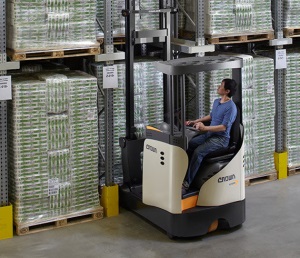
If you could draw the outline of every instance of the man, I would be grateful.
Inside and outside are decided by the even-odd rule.
[[[221,97],[214,101],[211,113],[205,117],[192,121],[187,121],[186,124],[194,127],[204,133],[195,137],[189,142],[187,152],[189,159],[189,167],[183,183],[182,193],[185,194],[197,173],[203,159],[207,154],[222,147],[227,147],[229,143],[231,127],[236,118],[237,113],[237,109],[235,104],[231,98],[236,92],[236,82],[232,79],[224,79],[218,87],[217,92]],[[210,122],[210,126],[205,126],[203,122]]]

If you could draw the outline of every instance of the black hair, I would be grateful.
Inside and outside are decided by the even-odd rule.
[[[222,82],[224,82],[224,89],[226,90],[230,90],[230,91],[227,95],[228,97],[232,97],[235,94],[237,85],[236,81],[232,79],[226,78],[227,79],[223,79]]]

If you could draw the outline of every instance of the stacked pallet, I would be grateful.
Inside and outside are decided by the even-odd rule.
[[[299,100],[300,95],[299,90],[299,69],[300,49],[293,49],[287,53],[287,68],[288,66],[286,77],[286,126],[285,124],[288,153],[288,167],[299,167],[300,163],[300,140],[299,125],[300,127],[299,118],[299,107],[300,109]]]
[[[286,37],[299,37],[300,35],[300,20],[299,16],[300,6],[300,1],[298,0],[284,0],[283,2],[284,10],[283,14],[283,19],[284,33]]]
[[[135,84],[134,91],[134,113],[134,123],[137,130],[136,133],[137,138],[141,138],[145,136],[145,125],[157,125],[163,121],[163,75],[157,71],[153,61],[138,61],[134,63],[134,80]],[[114,89],[113,94],[113,107],[114,119],[113,123],[114,137],[114,147],[113,166],[115,167],[114,172],[114,182],[122,181],[122,176],[121,172],[118,168],[121,164],[121,149],[119,146],[119,137],[124,137],[126,132],[125,123],[126,125],[126,118],[125,83],[125,63],[117,63],[118,77],[118,89]],[[100,146],[104,151],[105,147],[105,123],[104,116],[101,116],[99,120],[100,125],[99,130]],[[98,79],[98,84],[100,88],[103,88],[103,64],[93,64],[94,72]],[[104,96],[99,92],[99,109],[104,106]]]
[[[125,35],[125,19],[122,15],[122,10],[125,9],[125,0],[117,0],[112,2],[112,19],[113,35],[116,37]],[[135,18],[136,20],[136,31],[151,29],[159,29],[159,18],[158,14],[153,14],[136,14]],[[136,10],[155,10],[159,9],[159,1],[151,0],[135,0]],[[102,25],[104,26],[104,0],[97,0],[97,17]],[[102,29],[98,27],[98,32],[97,37],[103,37],[104,33]]]
[[[253,60],[253,86],[255,91],[254,108],[254,112],[255,118],[253,130],[254,154],[254,174],[258,174],[275,171],[273,155],[275,148],[275,132],[274,128],[275,106],[274,79],[274,63],[273,59],[266,57],[261,57],[255,56]]]
[[[34,0],[27,0],[23,1],[17,0],[9,0],[7,3],[7,32],[8,38],[7,43],[7,47],[16,51],[25,51],[35,50],[80,48],[93,46],[97,45],[96,42],[95,23],[96,5],[95,1],[89,0],[80,1],[74,0],[63,0],[59,1],[55,0],[40,1]]]
[[[274,37],[273,33],[272,24],[271,0],[240,0],[236,1],[232,0],[214,0],[212,1],[205,1],[205,12],[204,23],[205,33],[210,43],[217,44],[243,42],[249,42],[270,39]],[[195,22],[196,16],[196,0],[186,0],[185,4],[187,12],[191,17]],[[188,31],[195,31],[195,28],[187,18],[185,29]]]
[[[8,107],[8,131],[9,143],[8,147],[9,157],[9,170],[10,200],[13,204],[14,210],[14,221],[17,227],[21,228],[25,225],[35,225],[57,220],[67,217],[73,217],[77,214],[91,214],[101,210],[98,195],[98,140],[96,95],[97,93],[96,78],[82,72],[68,71],[53,71],[14,75],[12,78],[13,98]]]
[[[300,19],[299,15],[300,7],[300,1],[298,0],[285,0],[283,1],[284,11],[284,16],[283,21],[284,23],[284,27],[300,27]]]

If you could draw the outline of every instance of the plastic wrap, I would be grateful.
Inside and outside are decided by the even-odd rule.
[[[287,52],[287,68],[288,66],[286,77],[286,126],[285,124],[286,133],[288,157],[288,165],[291,167],[295,166],[299,166],[300,162],[300,133],[299,129],[300,125],[299,118],[299,111],[300,107],[299,102],[300,95],[299,88],[299,69],[300,49],[294,49]]]
[[[122,9],[125,9],[125,0],[112,0],[112,18],[113,36],[125,36],[125,19],[122,15]],[[159,29],[159,14],[136,14],[136,30],[142,30]],[[136,10],[155,10],[159,9],[159,1],[153,0],[135,0]],[[104,0],[97,0],[97,17],[104,27]],[[104,36],[104,32],[101,28],[97,28],[97,36],[102,37]]]
[[[81,72],[71,71],[57,71],[26,74],[13,75],[12,79],[13,99],[8,106],[8,132],[9,141],[8,150],[10,154],[8,163],[10,171],[9,176],[10,196],[14,209],[14,219],[16,224],[42,222],[52,220],[59,216],[66,216],[80,212],[91,211],[99,208],[98,183],[98,155],[97,100],[97,91],[96,78]]]
[[[283,21],[283,26],[286,27],[300,27],[300,19],[299,15],[300,9],[300,1],[298,0],[284,0],[283,3],[283,14],[284,12]]]
[[[253,63],[253,88],[255,92],[254,107],[255,120],[254,125],[254,136],[253,140],[255,153],[254,154],[254,174],[267,173],[275,170],[273,156],[275,145],[274,117],[275,115],[275,103],[274,80],[274,62],[272,58],[254,56]]]
[[[63,48],[71,48],[96,46],[96,29],[95,25],[96,7],[96,2],[91,0],[85,0],[81,1],[75,0],[27,0],[23,1],[17,0],[9,0],[7,4],[7,36],[8,34],[7,46],[12,49],[19,50],[39,50]]]
[[[233,34],[264,32],[272,30],[271,0],[262,0],[264,1],[256,0],[213,0],[211,1],[205,1],[205,33],[211,35],[223,35],[229,33]],[[196,17],[196,0],[186,0],[185,4],[187,13],[188,13],[194,21]],[[185,29],[188,31],[195,31],[195,28],[187,18]]]

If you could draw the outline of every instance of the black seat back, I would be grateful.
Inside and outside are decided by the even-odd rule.
[[[241,115],[240,110],[237,106],[237,115],[235,120],[233,124],[232,125],[230,132],[230,138],[229,147],[233,147],[236,148],[238,143],[240,139],[240,131]]]

